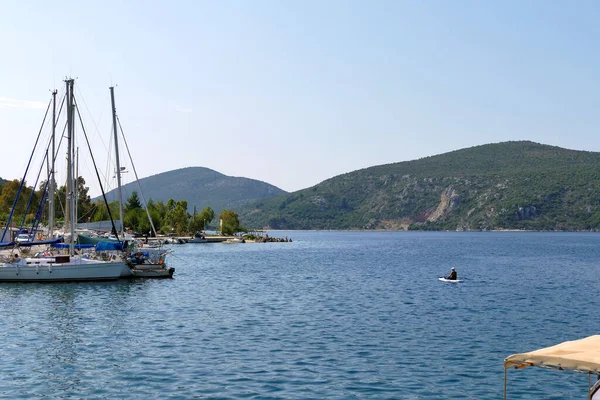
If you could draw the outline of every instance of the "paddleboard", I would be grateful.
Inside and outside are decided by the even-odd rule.
[[[464,281],[462,280],[452,280],[441,277],[440,276],[439,281],[443,282],[454,283],[461,283]]]

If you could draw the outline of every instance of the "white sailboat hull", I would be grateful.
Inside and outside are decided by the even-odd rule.
[[[133,276],[133,274],[131,268],[125,263],[123,263],[123,268],[122,266],[120,277],[123,278],[128,278]]]
[[[12,263],[0,263],[0,282],[57,282],[80,281],[96,281],[115,280],[119,279],[125,265],[123,262],[103,262],[95,260],[78,259],[65,263],[50,263],[44,259],[27,259],[23,261]]]

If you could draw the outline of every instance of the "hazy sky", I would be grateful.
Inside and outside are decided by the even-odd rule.
[[[115,84],[117,108],[140,177],[188,166],[205,166],[225,174],[263,180],[289,191],[309,187],[333,176],[369,166],[415,159],[475,145],[511,140],[528,140],[575,149],[600,151],[600,55],[600,3],[596,1],[305,1],[82,1],[0,1],[0,32],[2,56],[0,66],[0,136],[2,143],[0,177],[11,180],[22,176],[53,88],[63,91],[64,76],[76,77],[86,129],[94,135],[95,153],[108,153],[111,128],[109,86]],[[86,172],[87,182],[95,180]]]

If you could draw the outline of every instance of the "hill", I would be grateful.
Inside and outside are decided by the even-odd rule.
[[[239,209],[241,222],[247,227],[269,227],[275,229],[403,229],[458,230],[521,229],[542,230],[595,230],[600,228],[600,153],[570,150],[526,141],[482,145],[416,160],[372,167],[337,176],[310,188],[247,205]]]
[[[140,179],[139,182],[146,200],[161,201],[165,202],[171,199],[188,201],[188,211],[192,212],[195,205],[200,210],[204,207],[211,206],[217,215],[223,209],[230,209],[237,208],[247,203],[287,193],[286,192],[270,184],[257,180],[239,177],[230,177],[208,168],[198,167],[191,167],[166,172]],[[140,192],[136,182],[123,185],[123,194],[125,202],[134,190]],[[117,199],[117,193],[115,189],[107,193],[107,198],[110,203]]]

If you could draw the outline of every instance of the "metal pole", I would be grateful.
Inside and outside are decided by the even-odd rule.
[[[78,222],[78,196],[79,174],[79,148],[77,147],[75,154],[75,175],[74,179],[75,183],[73,193],[74,191],[74,196],[75,200],[74,205],[74,218],[75,226]]]
[[[504,371],[504,400],[507,400],[507,369],[505,366]]]
[[[119,158],[118,141],[118,131],[116,119],[116,111],[114,95],[114,87],[110,87],[111,99],[112,107],[113,125],[115,146],[116,162],[116,167],[117,171],[116,174],[117,178],[119,206],[121,229],[121,234],[124,239],[124,233],[123,210],[123,201],[121,183],[121,170]]]
[[[51,153],[50,171],[49,178],[49,199],[48,222],[48,229],[49,231],[48,236],[49,240],[54,238],[54,229],[55,209],[54,205],[55,185],[55,163],[55,138],[56,116],[56,98],[57,90],[54,90],[52,94],[53,94],[53,113],[52,124]]]
[[[68,99],[67,104],[67,116],[68,120],[67,123],[68,128],[67,159],[67,197],[65,215],[65,222],[69,222],[70,237],[69,246],[69,255],[72,256],[74,252],[74,223],[72,215],[73,207],[73,168],[72,156],[73,138],[73,88],[74,80],[70,79],[65,81],[66,82]]]

